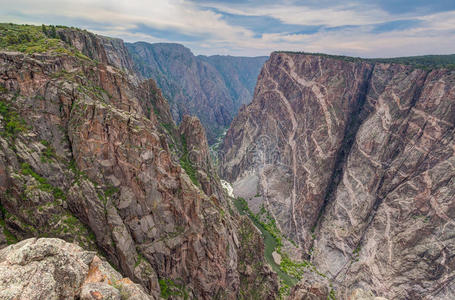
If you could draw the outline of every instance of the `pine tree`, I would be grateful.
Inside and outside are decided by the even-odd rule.
[[[57,37],[56,30],[55,26],[53,25],[51,25],[51,29],[50,36],[51,38],[55,38]]]

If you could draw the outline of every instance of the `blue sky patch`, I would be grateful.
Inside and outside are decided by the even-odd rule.
[[[14,0],[0,11],[1,22],[66,25],[83,28],[100,34],[122,38],[129,42],[141,41],[154,42],[173,42],[182,43],[196,54],[223,54],[249,56],[267,55],[276,49],[295,51],[319,52],[367,57],[382,57],[433,54],[455,54],[455,0],[349,0],[345,1],[325,0],[161,0],[147,3],[142,0],[103,0],[81,1],[75,8],[73,0],[49,0],[45,1],[25,0]]]

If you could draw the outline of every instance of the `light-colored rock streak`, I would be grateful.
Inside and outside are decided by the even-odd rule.
[[[393,244],[391,238],[391,218],[390,216],[392,212],[389,210],[391,210],[388,206],[384,205],[384,209],[386,217],[385,238],[386,236],[387,241],[388,255],[388,264],[391,265],[392,265],[393,250]]]
[[[293,188],[291,194],[291,206],[292,220],[296,231],[298,227],[296,219],[295,207],[296,199],[297,177],[297,154],[295,138],[296,133],[298,126],[294,111],[291,105],[288,100],[282,92],[278,89],[279,85],[275,80],[271,77],[274,82],[275,86],[274,90],[279,96],[285,106],[288,113],[291,121],[292,127],[291,131],[288,136],[288,143],[291,149],[292,159],[293,184]]]
[[[285,106],[291,120],[292,128],[288,136],[288,143],[291,149],[292,158],[293,188],[291,194],[291,200],[292,220],[296,229],[298,228],[296,219],[295,206],[297,195],[297,152],[295,138],[298,126],[295,114],[295,112],[290,103],[283,93],[278,89],[279,85],[271,75],[271,78],[275,86],[273,91],[277,93]],[[295,71],[295,65],[291,57],[286,57],[286,60],[289,66],[289,73],[283,68],[280,69],[284,72],[293,80],[297,82],[300,86],[311,88],[311,90],[315,96],[323,112],[327,126],[327,130],[329,138],[332,137],[332,122],[325,98],[321,90],[326,88],[323,86],[319,87],[318,82],[308,81],[298,75]]]
[[[328,136],[332,138],[332,122],[329,110],[328,109],[327,104],[325,100],[325,95],[320,91],[327,88],[325,86],[319,83],[312,81],[308,81],[298,75],[295,71],[295,65],[293,60],[289,56],[287,60],[289,67],[289,71],[288,75],[299,84],[304,87],[312,88],[311,90],[315,96],[323,112],[325,120],[327,127]],[[286,72],[287,74],[286,70],[282,69]]]
[[[233,188],[231,184],[228,182],[224,180],[220,180],[221,184],[223,188],[224,189],[225,189],[229,197],[233,198],[235,197],[233,192]]]

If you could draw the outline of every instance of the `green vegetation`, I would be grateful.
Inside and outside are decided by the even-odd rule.
[[[217,137],[213,144],[209,144],[209,148],[210,156],[212,160],[214,167],[218,167],[219,163],[219,151],[225,136],[227,132],[228,128],[225,128],[220,132],[216,134]]]
[[[3,233],[6,239],[7,244],[9,245],[14,244],[18,242],[18,240],[6,227],[6,225],[3,220],[0,219],[0,227],[4,228],[3,229]]]
[[[56,28],[63,28],[63,26],[47,26],[19,25],[8,23],[0,23],[0,49],[3,49],[11,51],[17,51],[29,54],[36,53],[42,53],[51,51],[57,53],[66,54],[78,57],[82,59],[89,59],[74,48],[63,42],[58,36]]]
[[[40,143],[46,147],[41,153],[41,162],[48,163],[52,161],[52,159],[56,159],[57,157],[57,156],[53,147],[52,147],[48,141],[44,140],[43,139]]]
[[[430,221],[430,217],[423,215],[415,215],[411,217],[415,220],[422,220],[422,222],[427,223]]]
[[[161,292],[161,297],[165,299],[169,299],[172,296],[177,296],[185,298],[183,299],[188,299],[189,297],[188,293],[185,288],[184,285],[175,283],[173,280],[169,279],[159,279],[159,283]]]
[[[71,159],[68,164],[68,169],[73,172],[73,173],[75,176],[75,181],[77,184],[80,178],[80,177],[84,177],[84,179],[86,175],[81,171],[77,168],[76,163],[74,159]]]
[[[44,33],[40,27],[28,25],[0,24],[0,48],[16,51],[24,52],[29,54],[34,53],[46,52],[52,49],[57,49],[61,47],[59,39],[56,39],[56,33],[51,39]],[[55,27],[52,28],[55,32]]]
[[[331,55],[320,53],[299,52],[285,51],[276,51],[276,53],[304,54],[330,58],[337,59],[350,62],[366,62],[375,64],[376,63],[387,63],[407,65],[411,66],[414,68],[423,69],[427,70],[440,68],[455,69],[455,54],[447,55],[433,55],[415,56],[407,57],[385,58],[366,58],[354,57],[335,55]]]
[[[55,187],[48,183],[47,179],[41,176],[32,170],[31,166],[27,163],[22,163],[21,168],[21,173],[24,175],[28,175],[34,178],[39,183],[38,188],[43,191],[52,193],[55,199],[64,199],[67,197],[66,196],[62,190],[56,187]]]
[[[272,222],[262,222],[259,216],[261,212],[256,216],[249,208],[245,199],[239,197],[234,200],[234,206],[236,207],[240,214],[249,216],[257,228],[261,231],[264,241],[265,248],[264,250],[266,261],[278,275],[280,279],[280,297],[283,297],[289,293],[291,287],[295,285],[298,281],[298,279],[284,270],[282,266],[277,264],[273,258],[272,252],[277,251],[281,255],[282,238],[276,226],[274,218]]]
[[[442,68],[455,69],[455,54],[450,55],[432,55],[418,56],[408,57],[386,58],[381,58],[367,59],[367,61],[378,63],[391,63],[409,65],[421,69],[431,69]]]
[[[5,218],[8,213],[7,212],[0,202],[0,226],[6,239],[7,244],[10,245],[15,243],[18,241],[16,237],[7,229],[4,218]]]
[[[145,258],[138,252],[137,258],[135,263],[135,267],[139,266],[142,261],[145,261]]]
[[[18,241],[16,237],[7,229],[5,222],[5,217],[9,214],[0,202],[0,226],[6,239],[7,244],[10,245],[15,243]]]
[[[4,102],[4,101],[0,100],[0,115],[3,117],[3,121],[5,129],[0,134],[4,137],[8,137],[14,139],[18,133],[25,131],[28,129],[26,122],[20,117],[18,113],[13,110],[10,104]]]
[[[173,125],[173,124],[161,122],[160,124],[168,133],[172,133],[172,130],[174,126]]]
[[[285,238],[278,228],[275,219],[262,206],[259,213],[255,214],[249,209],[247,201],[240,197],[234,200],[234,205],[241,215],[248,215],[255,225],[261,232],[264,239],[265,249],[264,249],[266,261],[278,275],[280,279],[280,297],[283,297],[289,293],[291,287],[295,285],[304,275],[305,271],[309,270],[318,274],[323,277],[326,276],[318,271],[309,261],[297,262],[293,261],[286,253],[281,250]],[[280,265],[277,265],[272,255],[275,250],[281,257]]]
[[[67,225],[71,232],[74,232],[74,230],[80,223],[78,219],[72,215],[67,215],[63,220],[63,222]]]
[[[200,183],[198,181],[196,174],[196,170],[195,168],[190,160],[187,145],[186,139],[184,135],[181,135],[181,139],[183,148],[183,154],[180,159],[180,164],[181,166],[186,172],[194,184],[199,187]]]
[[[355,255],[359,253],[361,249],[360,246],[359,246],[355,248],[353,252],[354,256]]]
[[[158,117],[160,116],[160,114],[157,108],[153,107],[154,114]],[[150,113],[150,108],[148,111],[148,116]]]
[[[49,184],[48,180],[36,173],[30,165],[22,162],[20,172],[23,178],[32,177],[36,180],[36,184],[30,184],[30,182],[24,184],[22,191],[18,191],[19,194],[13,195],[11,191],[6,191],[6,203],[12,203],[15,210],[14,214],[10,214],[0,206],[0,224],[9,244],[17,242],[16,237],[8,231],[6,224],[10,225],[9,227],[19,233],[18,239],[31,235],[38,237],[44,237],[75,238],[75,242],[87,249],[91,249],[96,250],[95,237],[94,233],[77,219],[74,215],[61,208],[62,203],[59,199],[66,200],[66,195],[62,190]],[[24,203],[28,200],[28,196],[36,189],[42,190],[54,196],[54,201],[47,201],[38,205],[32,202]],[[46,226],[38,226],[40,216],[46,216]]]
[[[105,99],[108,98],[112,98],[112,97],[106,90],[99,86],[95,84],[91,81],[87,81],[84,85],[78,85],[77,89],[79,93],[86,94],[93,96],[98,99],[102,101],[101,102],[105,104]],[[65,76],[66,79],[73,81],[76,74],[63,71],[62,71]],[[78,104],[73,102],[74,105]]]
[[[111,197],[118,192],[119,192],[119,189],[117,187],[109,186],[104,190],[104,195],[109,198]]]

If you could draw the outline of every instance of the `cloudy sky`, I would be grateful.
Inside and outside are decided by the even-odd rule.
[[[127,41],[170,42],[182,43],[198,54],[224,54],[249,56],[266,55],[275,50],[287,50],[330,53],[366,57],[385,57],[430,54],[444,54],[455,53],[455,0],[359,0],[355,1],[311,0],[306,1],[290,0],[248,0],[244,1],[236,0],[110,0],[0,0],[0,21],[5,22],[36,24],[57,24],[81,27],[97,33],[122,38]]]

